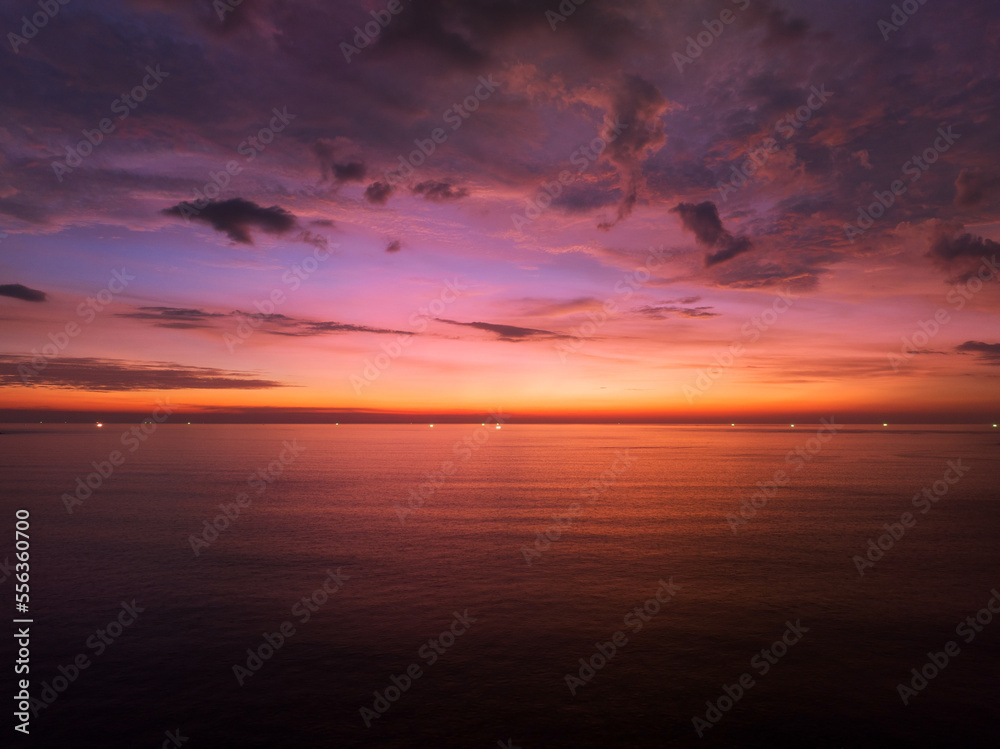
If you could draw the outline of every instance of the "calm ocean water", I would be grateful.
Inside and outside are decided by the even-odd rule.
[[[218,426],[163,424],[144,439],[122,437],[128,425],[21,425],[2,428],[2,559],[14,560],[14,511],[31,510],[32,693],[36,698],[83,653],[89,662],[32,720],[29,746],[160,747],[177,728],[189,747],[596,747],[764,746],[769,747],[1000,746],[1000,621],[960,625],[986,607],[1000,583],[1000,432],[988,427],[845,427],[821,443],[817,425],[712,427],[518,425],[514,420],[499,430],[471,425]],[[898,688],[951,640],[960,651],[904,705]],[[64,499],[117,449],[125,460],[68,513]],[[860,574],[857,560],[888,523],[900,537]],[[732,518],[760,481],[774,494],[741,524]],[[237,517],[205,530],[242,492],[248,495]],[[14,580],[0,582],[5,612],[13,611]],[[142,611],[109,628],[131,601]],[[15,656],[7,635],[2,651],[6,673]],[[707,721],[700,739],[691,718]]]

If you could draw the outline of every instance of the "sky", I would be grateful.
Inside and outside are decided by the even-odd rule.
[[[186,420],[332,421],[476,418],[502,407],[514,420],[696,421],[840,420],[985,423],[1000,419],[1000,137],[1000,10],[987,0],[920,3],[588,0],[192,1],[0,0],[2,108],[0,123],[0,421],[89,418],[151,413],[159,400],[173,403]]]

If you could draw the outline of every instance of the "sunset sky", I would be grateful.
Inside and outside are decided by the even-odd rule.
[[[479,415],[501,406],[516,419],[715,421],[805,419],[995,422],[1000,414],[1000,127],[1000,17],[991,1],[913,4],[912,18],[887,3],[586,1],[465,0],[172,2],[165,0],[55,3],[51,20],[33,2],[1,0],[3,115],[0,125],[0,420],[147,413],[167,397],[187,418],[354,419],[399,415]]]

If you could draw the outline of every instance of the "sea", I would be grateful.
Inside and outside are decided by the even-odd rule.
[[[71,747],[520,747],[1000,747],[1000,430],[987,425],[541,425],[497,424],[299,425],[113,424],[10,424],[0,426],[0,557],[6,746]],[[28,553],[26,583],[17,579],[18,550]],[[19,679],[27,679],[30,701],[18,700]]]

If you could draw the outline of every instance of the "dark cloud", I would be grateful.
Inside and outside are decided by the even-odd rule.
[[[0,284],[0,296],[5,296],[29,302],[43,302],[47,301],[47,293],[30,288],[18,283],[19,284]]]
[[[465,9],[447,0],[436,3],[413,3],[382,32],[377,45],[385,49],[400,49],[404,52],[411,51],[416,47],[423,48],[453,64],[464,67],[477,67],[483,64],[488,57],[483,31],[479,26],[480,16],[473,7]]]
[[[527,340],[552,339],[558,339],[571,337],[550,331],[520,327],[509,325],[480,322],[462,322],[441,318],[434,318],[440,322],[458,326],[468,327],[493,333],[501,340],[511,342],[519,342]]]
[[[385,205],[390,197],[393,193],[395,188],[390,184],[380,181],[375,181],[366,188],[364,195],[365,199],[372,204],[381,205]]]
[[[995,343],[991,344],[977,341],[967,341],[956,347],[956,351],[963,353],[974,353],[979,355],[982,360],[988,363],[1000,365],[1000,343]]]
[[[296,236],[296,241],[308,244],[320,249],[326,250],[329,246],[329,239],[324,235],[318,234],[305,230]]]
[[[626,75],[623,82],[615,88],[615,96],[611,112],[611,117],[605,128],[605,139],[609,141],[606,152],[612,160],[626,166],[635,166],[652,151],[666,143],[665,126],[661,116],[668,107],[668,101],[653,83],[637,75]]]
[[[256,229],[272,235],[281,235],[292,229],[296,224],[296,218],[292,213],[278,206],[263,207],[242,198],[234,198],[229,200],[209,202],[200,209],[193,204],[186,201],[161,212],[166,215],[184,218],[209,224],[217,231],[223,232],[234,242],[245,244],[253,244],[251,229]]]
[[[594,60],[615,59],[625,41],[636,39],[642,13],[649,13],[648,7],[638,2],[621,1],[616,3],[563,3],[572,10],[567,16],[560,12],[560,5],[549,0],[437,0],[430,2],[404,3],[404,9],[380,35],[375,52],[404,55],[408,61],[428,57],[440,64],[468,71],[483,68],[513,42],[528,36],[537,36],[551,46],[553,33],[560,34],[559,43],[572,45],[577,53]],[[370,19],[359,14],[353,23]]]
[[[115,316],[122,318],[151,321],[154,326],[173,329],[194,329],[215,327],[210,323],[213,319],[227,317],[224,313],[210,313],[197,309],[156,306],[144,306],[138,308],[136,312],[124,313],[119,313]]]
[[[680,216],[683,228],[693,233],[698,243],[713,248],[727,233],[719,216],[717,207],[713,202],[707,201],[696,205],[691,203],[680,203],[670,210],[671,213],[676,213]]]
[[[187,366],[164,362],[140,362],[112,359],[88,358],[69,358],[49,360],[39,372],[32,367],[30,359],[0,354],[0,387],[13,387],[25,385],[100,392],[193,389],[265,389],[285,387],[284,383],[259,378],[256,374],[212,368]]]
[[[339,182],[345,182],[354,181],[358,182],[363,181],[367,171],[366,166],[361,162],[350,162],[343,164],[331,163],[331,168],[334,178]]]
[[[974,207],[988,200],[1000,195],[1000,174],[990,173],[978,168],[966,168],[961,171],[955,181],[956,195],[953,203],[959,207]]]
[[[181,330],[216,329],[229,323],[234,313],[210,312],[195,308],[182,308],[167,306],[141,306],[130,312],[118,313],[114,316],[119,318],[137,320],[146,322],[155,327]]]
[[[30,224],[45,224],[48,220],[48,214],[46,210],[39,206],[26,204],[22,202],[5,198],[0,198],[0,214],[7,215]]]
[[[659,305],[645,306],[632,310],[637,314],[655,319],[664,319],[675,316],[690,318],[706,318],[720,316],[719,313],[713,312],[714,307],[708,306],[691,307],[672,304],[668,302]],[[690,301],[697,301],[697,296]]]
[[[803,39],[808,33],[810,29],[808,22],[801,18],[789,17],[787,11],[783,9],[771,9],[766,13],[765,20],[767,35],[764,41],[765,45],[773,45],[788,44]]]
[[[334,142],[327,139],[320,139],[312,145],[313,151],[318,160],[323,181],[331,181],[338,186],[347,182],[360,182],[364,180],[368,169],[363,161],[338,159],[336,155],[339,148]]]
[[[932,259],[941,264],[946,265],[956,261],[972,258],[978,258],[1000,251],[1000,243],[994,241],[987,238],[976,236],[964,231],[961,225],[952,223],[938,225],[933,231],[931,245],[927,254]]]
[[[145,306],[128,313],[119,313],[116,317],[146,321],[156,327],[175,329],[215,329],[231,327],[247,318],[254,320],[253,328],[267,334],[298,337],[315,336],[333,333],[364,333],[402,335],[412,335],[408,331],[404,331],[331,321],[314,321],[290,317],[279,313],[265,315],[237,310],[229,313],[207,312],[199,309],[158,306]]]
[[[425,199],[437,202],[443,202],[451,200],[457,200],[468,196],[468,190],[464,188],[455,188],[449,183],[437,181],[425,181],[415,185],[411,190],[414,194],[423,196]]]
[[[333,333],[364,333],[386,335],[414,335],[410,332],[391,329],[386,329],[354,324],[331,321],[311,321],[292,318],[279,314],[260,316],[262,324],[260,331],[274,335],[298,337],[306,337],[323,335]],[[250,313],[237,312],[233,314],[249,317]]]
[[[715,253],[711,253],[705,257],[706,266],[712,266],[725,261],[752,250],[753,246],[752,242],[744,236],[734,238],[730,236],[723,240],[724,247]]]
[[[735,237],[723,227],[716,205],[709,200],[699,204],[681,203],[671,209],[671,213],[677,213],[681,218],[683,228],[694,233],[697,243],[709,248],[719,248],[706,256],[706,266],[709,267],[724,262],[753,249],[753,242],[746,236]]]
[[[639,191],[643,183],[643,163],[648,156],[658,150],[666,142],[665,125],[662,116],[670,104],[654,84],[637,75],[626,75],[624,81],[615,88],[615,97],[603,135],[608,144],[606,150],[607,157],[619,168],[622,196],[615,219],[599,224],[599,228],[607,230],[630,216],[639,196]]]
[[[206,322],[212,319],[227,316],[221,313],[207,313],[198,309],[166,307],[158,306],[144,306],[138,308],[138,311],[129,313],[118,313],[115,317],[152,321],[156,327],[176,328],[181,329],[213,327]]]
[[[385,251],[391,253],[398,252],[402,248],[402,244],[401,240],[395,239],[389,242],[386,247]]]

